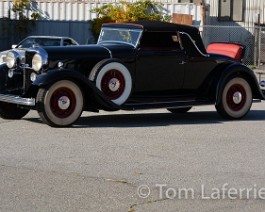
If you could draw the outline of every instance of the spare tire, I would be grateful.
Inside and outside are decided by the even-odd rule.
[[[131,93],[132,87],[132,80],[131,75],[128,69],[122,64],[118,62],[114,61],[108,61],[104,60],[104,61],[99,62],[92,70],[89,76],[89,79],[95,82],[97,88],[103,92],[108,99],[109,99],[114,103],[118,105],[121,105],[126,102],[126,101],[129,97]]]

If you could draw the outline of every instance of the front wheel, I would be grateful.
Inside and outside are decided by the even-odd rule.
[[[225,84],[220,94],[221,99],[220,100],[218,104],[217,102],[216,108],[219,114],[225,118],[239,119],[245,116],[249,111],[252,104],[252,91],[250,86],[248,82],[244,79],[240,77],[236,77],[231,79]]]
[[[40,88],[38,92],[36,100],[37,104],[37,110],[43,122],[51,126],[56,127],[64,127],[72,125],[80,116],[83,110],[83,102],[84,102],[82,93],[78,85],[71,81],[66,80],[58,81],[50,86],[45,88]]]
[[[12,104],[1,102],[0,105],[0,117],[4,119],[20,119],[24,117],[29,111],[29,109],[23,109],[18,107],[17,105],[13,104]]]

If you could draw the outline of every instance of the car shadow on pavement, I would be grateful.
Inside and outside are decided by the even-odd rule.
[[[122,128],[135,127],[155,127],[173,125],[189,125],[212,124],[221,124],[225,122],[248,121],[265,121],[265,111],[261,110],[251,110],[244,119],[236,120],[230,120],[224,119],[215,111],[194,111],[181,114],[173,114],[168,112],[162,113],[144,113],[130,112],[123,114],[114,114],[110,112],[109,114],[96,115],[93,113],[84,113],[75,124],[70,127],[75,128],[99,128],[118,127]],[[24,120],[40,123],[43,122],[38,118],[24,118]],[[93,114],[90,116],[88,115]]]
[[[166,112],[164,113],[140,113],[134,112],[126,114],[115,114],[103,115],[83,116],[72,126],[75,128],[82,128],[89,127],[87,128],[101,127],[105,128],[106,127],[150,127],[174,125],[185,125],[216,124],[220,124],[226,122],[238,121],[239,120],[227,120],[222,118],[217,112],[213,111],[198,111],[194,112],[190,112],[182,114],[174,114]],[[250,111],[248,115],[239,121],[241,121],[265,121],[265,111],[254,110]]]

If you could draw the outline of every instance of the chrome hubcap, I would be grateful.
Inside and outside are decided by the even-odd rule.
[[[113,92],[117,91],[120,87],[120,83],[118,79],[117,78],[113,78],[109,81],[108,85],[109,89]]]
[[[65,110],[69,108],[70,104],[70,100],[67,96],[63,96],[59,98],[58,101],[58,105],[60,109]]]
[[[237,104],[241,103],[242,99],[242,95],[240,91],[239,93],[238,91],[234,93],[233,96],[233,101],[236,105]]]

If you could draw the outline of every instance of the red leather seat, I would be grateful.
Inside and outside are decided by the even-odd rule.
[[[244,46],[240,45],[241,44],[225,43],[213,43],[208,45],[207,50],[208,53],[213,53],[225,55],[235,59],[239,61],[240,61],[243,59],[244,55]]]

